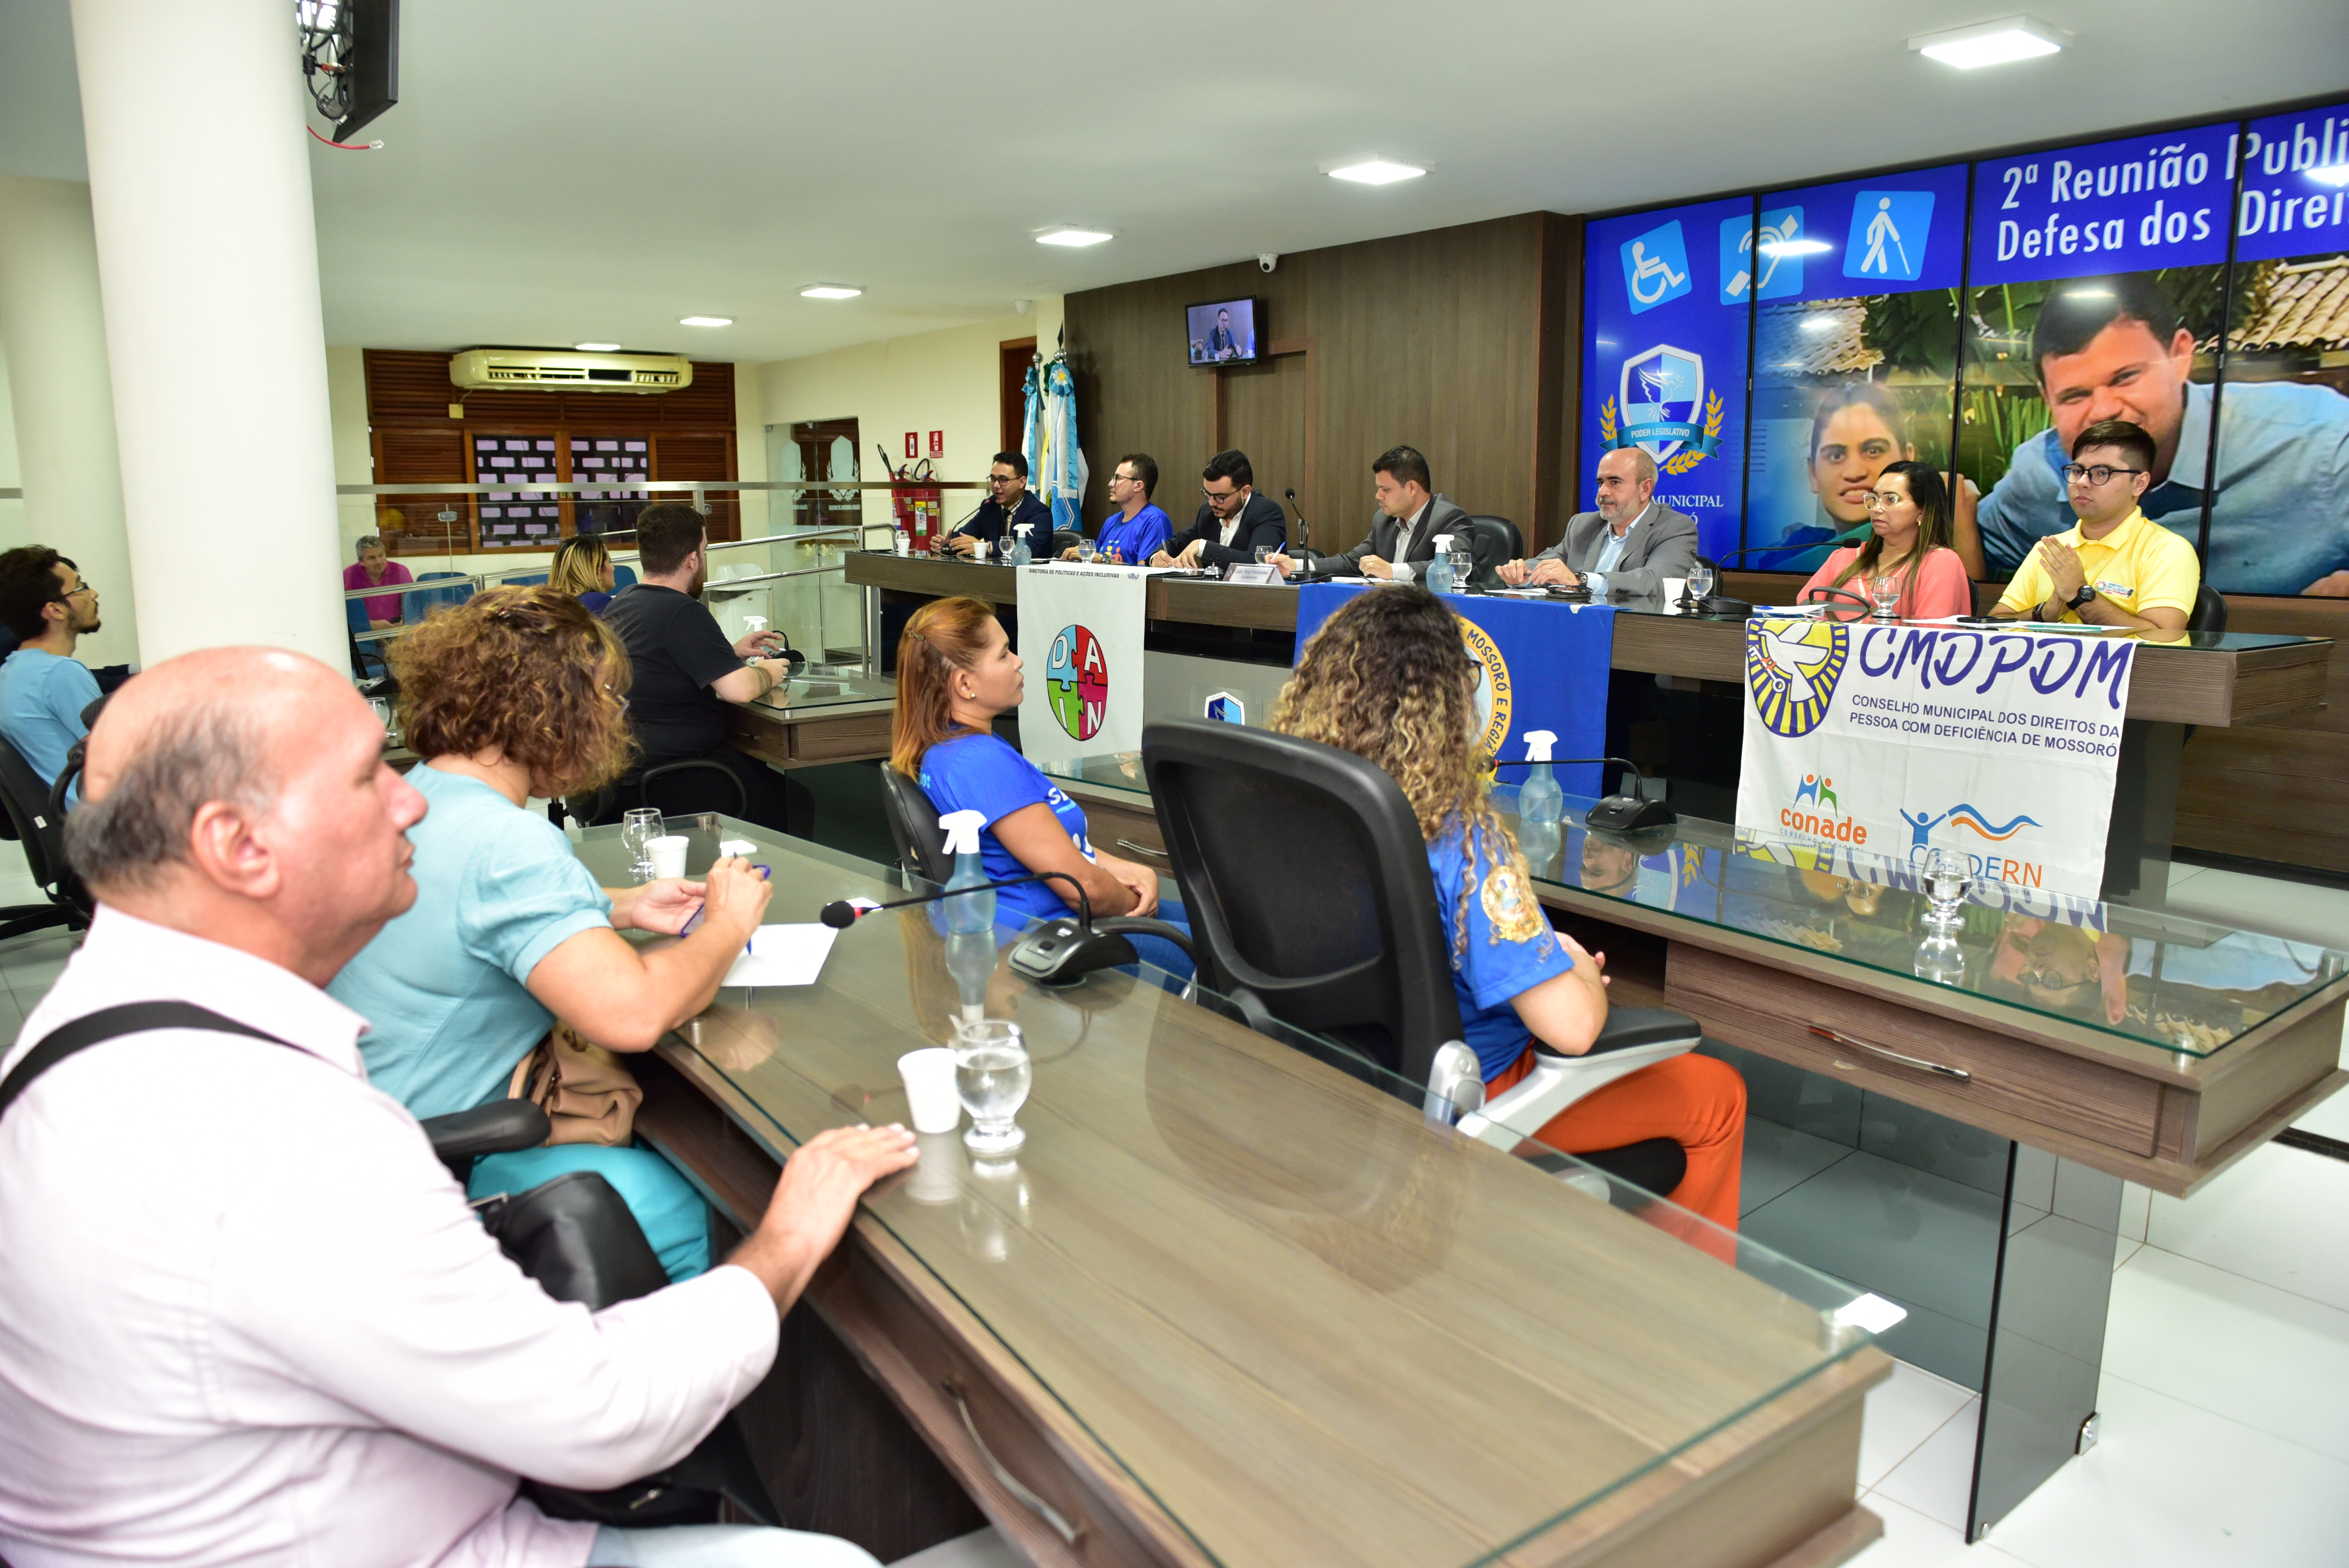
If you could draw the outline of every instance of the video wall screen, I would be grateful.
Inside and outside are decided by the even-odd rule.
[[[1658,500],[1697,518],[1706,555],[1744,550],[1747,567],[1805,572],[1868,531],[1865,497],[1885,464],[1906,457],[1955,471],[1958,545],[1979,577],[2006,577],[2041,539],[2074,525],[2060,472],[2070,438],[2098,418],[2128,418],[2154,434],[2158,451],[2144,511],[2204,551],[2206,578],[2225,593],[2349,595],[2349,103],[2319,108],[1617,216],[1590,224],[1585,248],[1584,468],[1609,446],[1643,446],[1659,462]]]

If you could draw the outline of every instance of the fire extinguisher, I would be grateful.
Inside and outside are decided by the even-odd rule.
[[[937,534],[942,531],[941,518],[942,490],[934,484],[925,483],[932,477],[931,462],[926,459],[897,468],[891,467],[886,449],[876,444],[885,471],[891,479],[892,527],[907,531],[914,553],[928,553]]]

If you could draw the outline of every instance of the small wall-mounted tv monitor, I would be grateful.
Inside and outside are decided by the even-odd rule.
[[[1252,296],[1186,306],[1186,336],[1189,362],[1195,366],[1258,363],[1259,356],[1260,300]]]

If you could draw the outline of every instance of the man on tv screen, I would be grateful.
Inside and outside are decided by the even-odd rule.
[[[1216,360],[1228,360],[1252,357],[1247,329],[1235,330],[1231,308],[1226,306],[1216,309],[1215,325],[1208,336],[1207,344],[1210,358]]]
[[[2349,399],[2329,387],[2288,382],[2228,382],[2223,390],[2216,465],[2208,462],[2212,387],[2189,379],[2196,342],[2154,278],[2142,273],[2074,280],[2057,286],[2042,304],[2032,335],[2032,359],[2053,426],[2024,440],[1976,514],[1992,572],[2018,569],[2039,540],[2064,532],[2075,523],[2063,474],[2069,447],[2091,423],[2124,418],[2151,434],[2157,449],[2141,506],[2145,516],[2191,541],[2197,536],[2207,482],[2211,513],[2206,579],[2223,591],[2250,593],[2349,595]]]

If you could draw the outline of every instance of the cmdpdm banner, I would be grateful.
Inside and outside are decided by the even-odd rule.
[[[1148,571],[1137,567],[1039,565],[1019,568],[1019,654],[1025,667],[1019,717],[1022,752],[1040,766],[1116,751],[1138,751],[1144,717],[1143,648]]]
[[[1756,618],[1747,624],[1746,683],[1749,691],[1735,825],[1799,841],[1846,846],[1899,862],[1920,862],[1932,847],[1964,851],[1982,879],[2093,899],[2098,895],[2136,642],[2128,638],[2079,633]]]

